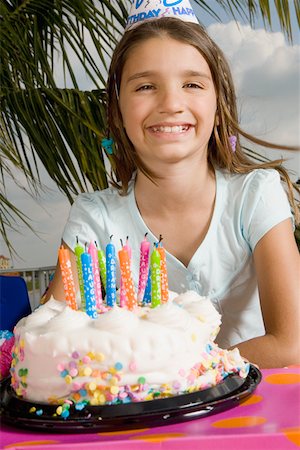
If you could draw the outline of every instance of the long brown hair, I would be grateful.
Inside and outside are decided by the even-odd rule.
[[[197,49],[205,59],[209,66],[214,83],[217,99],[217,109],[215,125],[208,146],[208,160],[212,166],[227,170],[233,173],[247,173],[258,168],[274,168],[279,172],[281,177],[287,184],[287,193],[294,212],[296,223],[299,221],[300,215],[293,193],[293,187],[299,192],[299,188],[291,181],[286,170],[282,165],[282,159],[278,160],[258,163],[247,156],[240,142],[240,135],[256,144],[270,148],[293,150],[297,148],[268,142],[257,138],[245,132],[239,127],[235,91],[230,68],[222,51],[208,35],[201,25],[190,23],[174,18],[160,18],[162,19],[148,21],[125,33],[114,51],[110,67],[107,89],[108,99],[108,129],[115,142],[114,154],[111,158],[113,173],[112,182],[123,194],[127,194],[128,184],[137,168],[143,172],[148,178],[153,179],[154,175],[149,167],[146,167],[136,152],[125,131],[119,106],[118,94],[120,90],[121,79],[123,68],[131,50],[141,43],[151,38],[166,36],[183,43],[191,45]],[[234,134],[237,139],[235,152],[233,152],[228,139]]]

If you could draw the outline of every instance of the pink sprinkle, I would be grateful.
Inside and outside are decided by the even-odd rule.
[[[126,392],[123,392],[119,394],[119,398],[122,399],[126,398],[128,395]]]
[[[137,366],[135,361],[131,361],[133,362],[130,362],[129,366],[129,370],[132,372],[135,372],[137,370]]]
[[[68,399],[65,399],[64,402],[65,403],[70,405],[74,403],[70,400]]]
[[[71,368],[73,369],[70,369],[69,374],[73,377],[77,376],[78,372],[79,371],[75,368]]]
[[[182,367],[179,371],[179,375],[183,377],[185,376],[185,371]]]
[[[90,357],[86,355],[87,356],[85,356],[82,358],[82,362],[86,364],[90,362],[91,360],[91,358]]]
[[[192,383],[195,379],[196,378],[194,374],[191,373],[187,378],[190,383]]]
[[[74,382],[72,386],[72,390],[75,391],[76,391],[80,390],[81,386],[81,384],[77,382]]]
[[[57,365],[57,370],[60,372],[62,372],[65,368],[64,364],[60,363]]]
[[[75,350],[72,354],[72,356],[74,359],[78,359],[79,357],[79,353],[76,351]]]

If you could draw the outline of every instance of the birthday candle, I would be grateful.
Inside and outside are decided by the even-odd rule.
[[[132,310],[137,306],[137,299],[134,290],[134,285],[131,272],[130,263],[130,258],[128,252],[126,248],[122,248],[118,253],[119,257],[121,274],[122,278],[122,283],[123,281],[126,291],[126,303],[127,309]]]
[[[102,283],[103,286],[106,287],[106,262],[105,255],[102,249],[98,249],[98,260],[100,271],[100,275]]]
[[[122,278],[122,274],[121,272],[120,285],[120,307],[125,307],[127,303],[126,290],[125,284]],[[121,238],[121,245],[124,250],[126,250],[129,256],[129,260],[131,260],[132,252],[130,245],[129,247],[128,239],[128,235],[126,239],[126,243],[124,246]]]
[[[150,261],[151,269],[151,305],[153,308],[161,304],[161,274],[160,263],[161,259],[160,254],[157,248],[155,246],[152,252]]]
[[[149,267],[148,271],[148,275],[147,282],[143,299],[143,304],[150,304],[151,302],[151,268]]]
[[[162,303],[166,303],[167,302],[169,298],[168,279],[167,273],[166,254],[165,250],[162,246],[158,245],[157,249],[160,255],[161,261],[160,265],[161,275],[161,299]]]
[[[144,239],[141,244],[140,249],[140,263],[139,274],[138,295],[138,301],[139,303],[143,301],[145,291],[148,278],[149,268],[150,243],[147,239],[147,234],[146,232]]]
[[[131,261],[132,255],[132,250],[129,244],[129,236],[127,236],[126,239],[126,243],[123,248],[126,250],[127,250],[129,256],[129,260]]]
[[[107,281],[106,286],[106,290],[107,306],[113,307],[116,302],[116,261],[115,246],[110,242],[106,247],[106,277]],[[112,236],[109,238],[112,239]]]
[[[120,307],[126,307],[127,301],[126,292],[126,288],[121,274],[120,283],[120,289],[119,293],[120,297]]]
[[[91,255],[92,261],[92,266],[94,282],[95,293],[96,305],[97,309],[101,310],[102,304],[102,296],[101,285],[100,274],[99,269],[98,254],[97,248],[94,242],[91,242],[88,249],[88,253]]]
[[[92,262],[92,258],[90,254],[86,252],[81,254],[82,271],[84,288],[86,312],[90,317],[95,318],[97,317],[96,304],[93,271]]]
[[[78,239],[78,235],[76,238],[76,245],[74,251],[76,256],[76,260],[78,277],[80,292],[81,302],[81,306],[84,311],[85,308],[85,301],[84,290],[82,272],[81,255],[84,251],[83,247],[79,245]]]
[[[76,297],[75,287],[74,282],[71,265],[70,255],[69,250],[64,248],[62,244],[59,250],[58,256],[61,272],[64,289],[65,296],[67,305],[72,309],[77,310]]]

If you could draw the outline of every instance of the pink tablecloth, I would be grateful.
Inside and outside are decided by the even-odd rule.
[[[101,432],[89,434],[48,434],[22,430],[2,425],[1,432],[1,449],[28,450],[31,446],[33,450],[55,450],[59,449],[68,450],[84,449],[127,450],[143,449],[148,450],[180,450],[184,449],[203,450],[232,450],[236,449],[251,450],[294,450],[300,447],[300,366],[283,369],[262,370],[263,380],[250,398],[237,407],[221,413],[187,422],[153,428],[105,433]]]

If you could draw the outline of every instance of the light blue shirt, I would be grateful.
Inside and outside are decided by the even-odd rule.
[[[282,221],[292,216],[286,193],[281,184],[278,172],[272,169],[258,169],[246,174],[230,174],[221,170],[216,170],[216,198],[213,216],[206,236],[186,267],[172,255],[167,252],[167,260],[169,288],[178,293],[193,289],[201,295],[210,297],[215,307],[222,314],[222,325],[217,340],[220,346],[226,348],[251,338],[265,334],[258,293],[256,276],[253,262],[252,253],[258,241],[273,227]],[[134,182],[131,182],[127,196],[122,196],[113,188],[79,195],[73,205],[62,237],[70,248],[74,249],[77,235],[81,245],[96,239],[99,246],[104,250],[112,234],[117,252],[120,248],[120,238],[125,242],[127,235],[133,251],[132,268],[135,284],[138,284],[140,244],[147,231],[150,242],[157,242],[158,238],[151,233],[140,214],[134,197]]]

